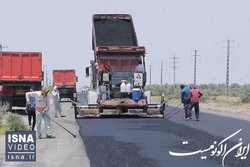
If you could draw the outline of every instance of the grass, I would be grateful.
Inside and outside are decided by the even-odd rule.
[[[235,106],[239,106],[243,105],[241,101],[240,97],[230,97],[226,98],[225,96],[214,96],[210,97],[206,102],[200,102],[204,104],[209,103],[217,103],[223,105],[223,104],[226,105]],[[160,102],[161,100],[161,96],[151,96],[151,101],[156,102]],[[180,99],[172,98],[174,99],[170,99],[169,102],[178,104],[182,101]]]
[[[2,115],[0,119],[1,119],[0,122],[0,134],[5,134],[5,131],[27,131],[28,129],[28,127],[22,119],[22,117],[20,115],[12,113],[6,113]]]
[[[159,96],[151,96],[151,101],[156,102],[160,102],[161,101],[161,97]]]
[[[161,100],[161,96],[151,96],[151,101],[154,102],[160,102]],[[181,102],[181,100],[179,99],[174,99],[176,98],[170,99],[170,100],[165,98],[165,100],[167,100],[171,103],[180,104]]]
[[[224,112],[239,113],[250,115],[250,103],[242,103],[240,97],[230,97],[226,98],[225,96],[210,96],[207,101],[203,102],[200,102],[200,107],[206,109],[216,110]],[[161,98],[160,96],[151,96],[151,101],[156,102],[160,102]],[[180,104],[182,100],[178,99],[171,99],[170,98],[169,103]]]

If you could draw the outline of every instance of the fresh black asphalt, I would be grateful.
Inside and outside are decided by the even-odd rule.
[[[206,152],[190,156],[182,157],[171,156],[168,151],[179,152],[189,152],[209,148],[211,144],[215,141],[219,142],[240,129],[243,130],[227,142],[228,149],[239,143],[239,138],[241,138],[245,146],[250,142],[250,122],[232,118],[220,116],[203,112],[200,115],[201,121],[198,122],[194,120],[184,121],[184,114],[182,110],[168,120],[165,119],[153,118],[148,119],[144,118],[108,118],[86,119],[77,119],[77,122],[80,128],[80,134],[84,143],[92,167],[177,167],[222,167],[222,156],[210,156],[211,152]],[[235,157],[237,149],[227,155],[225,159],[225,167],[250,167],[250,158],[249,153],[246,161]],[[165,109],[167,113],[173,110],[173,106],[169,106]],[[188,144],[183,144],[182,141],[188,141]],[[202,159],[205,155],[208,159]]]

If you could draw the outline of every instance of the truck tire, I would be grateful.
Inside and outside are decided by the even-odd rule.
[[[75,119],[77,119],[77,113],[76,108],[74,112],[75,116]]]
[[[12,107],[9,101],[7,100],[2,100],[2,105],[1,109],[6,112],[9,111],[13,110],[12,109]]]
[[[8,97],[6,101],[7,111],[12,112],[13,101],[12,97],[9,97],[9,99]]]
[[[74,109],[75,119],[77,119],[78,112],[77,114],[77,108],[75,104],[74,105]]]
[[[0,111],[4,111],[4,103],[2,98],[0,98]]]
[[[3,100],[1,96],[0,98],[0,108],[4,107],[3,106]]]

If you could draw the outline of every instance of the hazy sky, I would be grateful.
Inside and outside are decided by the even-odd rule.
[[[52,69],[76,69],[79,80],[78,87],[89,84],[89,79],[85,78],[85,67],[89,66],[89,62],[93,57],[93,52],[91,46],[92,14],[99,14],[107,13],[117,14],[131,14],[133,18],[139,44],[145,46],[147,50],[146,60],[147,68],[152,64],[152,83],[160,83],[160,61],[163,60],[164,64],[163,83],[173,84],[173,71],[170,58],[174,55],[178,57],[178,68],[176,71],[176,83],[193,83],[193,50],[197,48],[199,54],[197,68],[197,83],[224,83],[226,79],[226,41],[229,37],[232,41],[232,54],[230,58],[230,83],[250,83],[250,70],[249,66],[250,60],[249,52],[250,48],[250,0],[150,0],[146,1],[138,0],[128,0],[124,1],[116,0],[0,0],[0,44],[9,47],[2,50],[7,51],[34,51],[43,53],[43,63],[47,69],[52,79]]]

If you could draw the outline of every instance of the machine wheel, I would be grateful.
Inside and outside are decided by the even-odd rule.
[[[164,112],[166,103],[165,102],[160,110],[160,112],[164,117]]]
[[[147,113],[148,110],[148,106],[144,106],[143,109],[143,113]]]
[[[103,107],[99,106],[98,109],[99,107],[99,113],[103,113]]]

